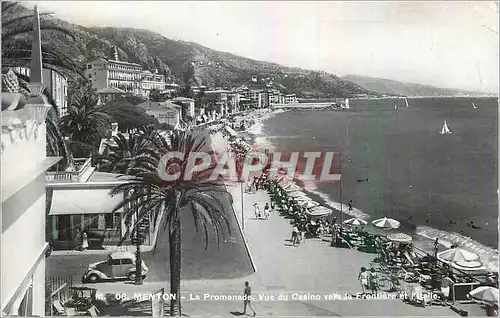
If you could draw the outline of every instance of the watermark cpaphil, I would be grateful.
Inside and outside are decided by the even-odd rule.
[[[199,174],[210,172],[209,181],[222,180],[233,182],[245,182],[250,181],[255,177],[260,177],[264,172],[270,179],[277,179],[287,176],[291,179],[295,179],[305,182],[335,182],[341,180],[340,168],[340,152],[294,152],[284,153],[280,152],[268,153],[258,152],[244,155],[228,151],[219,153],[215,152],[192,152],[187,154],[180,152],[170,152],[162,156],[158,170],[158,174],[163,180],[171,182],[181,179],[186,180],[196,180]]]

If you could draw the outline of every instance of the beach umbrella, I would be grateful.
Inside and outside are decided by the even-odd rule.
[[[396,220],[389,218],[386,217],[372,221],[372,223],[375,227],[384,228],[392,228],[394,229],[399,228],[400,224],[400,222]]]
[[[285,184],[282,188],[288,192],[300,191],[303,190],[302,188],[297,185],[293,183],[287,183],[289,184]]]
[[[441,261],[446,262],[444,263],[459,262],[464,262],[462,261],[468,262],[475,261],[479,260],[479,256],[476,254],[457,247],[457,248],[450,249],[439,253],[437,254],[437,258]]]
[[[487,270],[486,268],[481,262],[477,261],[460,261],[456,262],[453,262],[452,265],[453,268],[463,272],[469,273],[474,272],[486,272]]]
[[[470,292],[469,294],[473,299],[497,304],[499,300],[499,290],[500,289],[489,286],[480,286]]]
[[[389,234],[387,237],[390,241],[400,243],[409,243],[412,241],[412,237],[411,236],[404,233],[391,233],[393,234]]]
[[[332,213],[332,210],[328,208],[321,206],[317,206],[307,211],[308,214],[312,216],[323,216],[328,215]]]
[[[315,207],[319,205],[317,202],[313,201],[303,201],[298,203],[298,205],[301,207],[310,208]]]
[[[288,196],[295,198],[300,197],[307,197],[307,194],[303,193],[305,192],[300,191],[297,191],[293,192],[288,192]]]
[[[346,220],[343,222],[344,224],[357,226],[366,225],[367,223],[367,221],[360,219],[356,218],[351,218]]]

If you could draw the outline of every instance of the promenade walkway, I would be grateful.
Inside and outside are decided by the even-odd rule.
[[[374,255],[353,250],[330,247],[329,242],[325,242],[318,239],[308,239],[301,246],[293,247],[289,241],[292,228],[288,221],[276,212],[272,213],[268,220],[256,220],[253,210],[252,204],[257,202],[262,212],[265,202],[269,202],[268,194],[261,190],[254,194],[244,194],[243,201],[244,213],[244,234],[257,270],[256,274],[250,277],[249,281],[253,288],[253,293],[261,293],[271,295],[287,294],[289,298],[288,302],[272,301],[255,301],[255,309],[267,315],[280,315],[280,309],[284,303],[293,306],[296,315],[310,315],[310,310],[321,311],[315,315],[349,315],[414,316],[457,315],[446,307],[435,306],[423,308],[405,304],[401,299],[391,300],[366,300],[361,299],[343,300],[325,300],[323,295],[334,294],[350,294],[354,295],[361,291],[357,276],[361,266],[369,267],[369,263],[374,259]],[[241,225],[241,196],[239,186],[228,187],[233,196],[233,202],[238,220]],[[306,296],[321,296],[321,300],[291,300],[294,293]]]

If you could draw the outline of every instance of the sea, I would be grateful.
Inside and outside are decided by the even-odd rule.
[[[445,247],[456,244],[481,256],[481,260],[489,269],[498,269],[498,173],[497,169],[498,139],[498,98],[408,98],[408,108],[403,99],[350,100],[350,110],[299,110],[277,111],[265,116],[249,130],[256,136],[254,147],[278,152],[305,151],[338,151],[342,153],[342,182],[308,184],[305,188],[306,192],[317,198],[321,204],[340,210],[340,201],[344,204],[342,211],[349,217],[355,216],[369,220],[381,217],[389,217],[399,220],[402,224],[400,230],[414,236],[414,245],[431,252],[435,237]],[[452,134],[439,134],[445,121]],[[348,212],[345,203],[353,200],[353,210]]]

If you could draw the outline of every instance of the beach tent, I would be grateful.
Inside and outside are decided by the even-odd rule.
[[[288,192],[299,191],[303,190],[302,188],[297,185],[293,183],[289,183],[281,187]]]
[[[437,254],[437,258],[441,261],[442,261],[448,264],[452,262],[464,262],[462,261],[468,262],[475,261],[479,260],[479,256],[476,254],[457,247],[457,248],[450,249],[439,253]]]
[[[400,222],[396,220],[389,218],[386,217],[372,221],[372,225],[376,226],[374,227],[385,228],[390,228],[395,229],[400,227]]]
[[[289,191],[288,196],[291,197],[295,198],[302,197],[308,198],[307,194],[303,193],[305,192],[300,191],[296,191],[294,192],[290,192]]]
[[[487,272],[486,268],[481,262],[477,261],[459,261],[457,262],[453,262],[452,265],[453,268],[467,273]]]
[[[355,218],[351,218],[346,220],[342,223],[349,225],[357,226],[366,225],[367,223],[367,221],[361,219]]]
[[[332,213],[332,210],[322,206],[317,206],[307,211],[308,214],[312,216],[323,216],[328,215]]]
[[[497,288],[492,287],[488,286],[480,286],[470,292],[469,294],[472,298],[476,300],[488,302],[489,303],[498,304],[499,298],[499,289]]]
[[[301,201],[303,202],[299,202],[298,204],[300,207],[311,208],[318,206],[320,205],[317,202],[313,201]]]
[[[312,201],[312,199],[308,197],[304,196],[301,196],[297,197],[292,198],[297,202]]]
[[[411,242],[412,241],[412,237],[411,236],[404,233],[392,233],[387,236],[387,240],[388,239],[393,242],[401,243],[405,243],[407,244]]]

